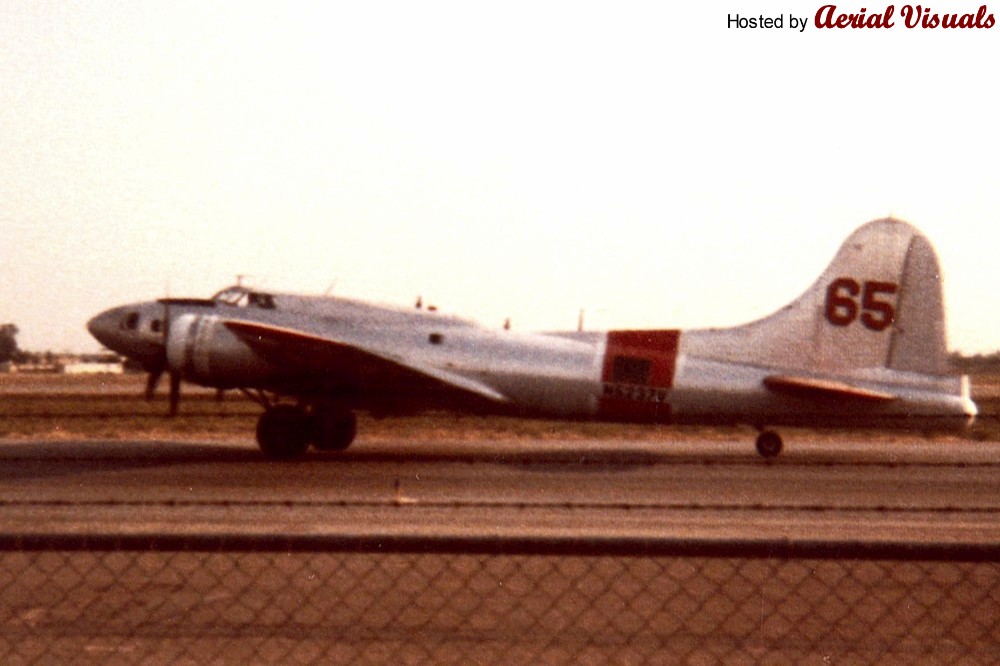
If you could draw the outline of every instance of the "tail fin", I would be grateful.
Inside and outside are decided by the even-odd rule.
[[[689,337],[686,351],[698,356],[740,363],[829,372],[876,367],[938,375],[947,373],[944,314],[940,272],[936,254],[928,239],[909,223],[884,218],[862,225],[847,239],[820,278],[798,299],[766,318],[731,329],[697,331]]]

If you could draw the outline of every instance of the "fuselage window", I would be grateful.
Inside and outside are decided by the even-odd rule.
[[[122,321],[121,326],[122,330],[135,330],[138,328],[139,320],[139,316],[138,312],[131,312],[126,315]]]
[[[430,333],[428,340],[430,344],[439,345],[443,343],[444,337],[441,333]]]
[[[159,319],[153,319],[150,324],[150,330],[154,333],[158,333],[162,332],[162,321]]]

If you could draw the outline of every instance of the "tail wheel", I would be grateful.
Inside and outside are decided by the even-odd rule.
[[[314,444],[317,449],[327,451],[340,451],[346,449],[353,441],[357,433],[357,422],[356,415],[351,410],[341,407],[329,407],[317,410],[314,416],[315,424],[315,437]]]
[[[770,459],[779,455],[783,447],[783,443],[781,438],[775,431],[764,431],[757,436],[756,447],[758,452],[762,457]]]
[[[301,456],[307,451],[310,432],[310,420],[303,410],[295,406],[282,404],[268,408],[260,417],[256,429],[257,441],[264,454],[273,459],[288,459]]]

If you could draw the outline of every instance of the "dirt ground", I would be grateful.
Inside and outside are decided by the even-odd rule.
[[[215,391],[184,384],[180,415],[168,418],[166,395],[162,386],[153,401],[143,399],[145,376],[137,374],[76,376],[49,374],[0,374],[0,439],[14,440],[37,439],[127,439],[222,441],[252,441],[260,406],[236,390],[219,397]],[[435,413],[378,419],[363,413],[359,415],[359,440],[447,438],[451,440],[536,439],[623,439],[643,441],[671,441],[681,438],[724,439],[753,436],[753,429],[742,427],[672,426],[503,418],[445,413]],[[965,437],[988,441],[1000,441],[1000,375],[973,376],[973,396],[980,409],[980,419]],[[811,438],[839,437],[843,433],[834,430],[811,432]],[[866,434],[879,439],[891,439],[901,436],[897,433],[876,431]],[[955,437],[951,435],[926,434],[928,438]]]

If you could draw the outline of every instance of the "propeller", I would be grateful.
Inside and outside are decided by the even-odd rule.
[[[169,405],[168,415],[172,417],[178,413],[180,398],[180,389],[181,377],[179,373],[169,368],[166,351],[168,342],[170,325],[170,308],[168,302],[163,302],[163,316],[161,324],[162,353],[146,367],[148,373],[145,391],[145,398],[149,401],[153,400],[156,388],[165,371],[169,376],[169,391],[168,395]]]
[[[148,373],[144,396],[147,401],[152,401],[154,398],[155,391],[159,381],[165,370],[163,364],[157,362],[157,365],[145,368]]]
[[[169,416],[177,416],[180,398],[180,388],[181,378],[179,373],[174,372],[170,372],[169,379]]]

